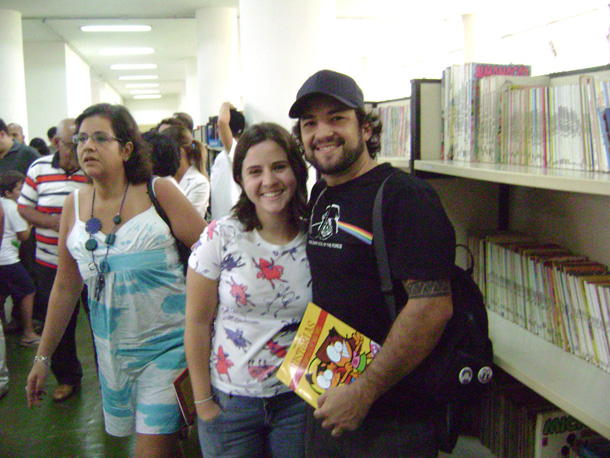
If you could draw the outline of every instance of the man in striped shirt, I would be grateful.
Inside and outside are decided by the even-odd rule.
[[[46,315],[49,297],[57,271],[59,226],[64,200],[71,192],[87,183],[87,178],[79,168],[75,147],[71,139],[75,131],[74,119],[65,119],[59,123],[54,141],[58,152],[51,156],[45,156],[35,161],[29,168],[18,204],[19,211],[23,218],[36,227],[36,267],[37,287],[35,305],[35,311]],[[75,332],[79,305],[78,303],[63,337],[52,356],[51,369],[59,384],[52,397],[58,403],[71,397],[79,388],[82,375],[82,368],[76,352]],[[83,298],[86,305],[86,291]]]

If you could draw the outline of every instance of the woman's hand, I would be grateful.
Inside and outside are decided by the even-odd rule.
[[[218,404],[212,400],[196,405],[197,414],[199,418],[203,421],[210,421],[214,419],[219,416],[222,412],[222,408]]]
[[[34,363],[27,380],[26,391],[28,407],[31,408],[35,405],[40,405],[42,398],[46,393],[44,389],[44,383],[50,368],[45,364],[41,362],[34,362]]]

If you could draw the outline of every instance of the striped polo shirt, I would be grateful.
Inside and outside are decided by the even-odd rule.
[[[65,198],[74,190],[83,186],[89,180],[81,170],[69,175],[59,166],[59,152],[51,156],[45,156],[33,162],[28,171],[18,203],[19,207],[32,207],[41,212],[49,215],[61,214]],[[36,227],[36,261],[42,265],[53,268],[57,268],[58,256],[58,232],[48,228]]]

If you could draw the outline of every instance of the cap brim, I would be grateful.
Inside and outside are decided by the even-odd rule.
[[[313,92],[302,96],[294,102],[289,111],[289,118],[297,119],[301,117],[303,109],[306,107],[307,100],[312,96],[317,95],[322,95],[331,97],[345,105],[349,108],[355,109],[359,106],[355,104],[346,100],[342,97],[326,92],[319,91],[317,92]]]

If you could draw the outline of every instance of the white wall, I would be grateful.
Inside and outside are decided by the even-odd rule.
[[[177,95],[172,96],[168,95],[158,99],[126,99],[124,104],[131,113],[139,126],[149,126],[158,124],[162,119],[171,117],[174,112],[179,111],[181,101],[181,97]]]
[[[24,42],[24,60],[29,132],[28,141],[35,137],[39,137],[47,141],[46,133],[49,127],[57,125],[60,120],[68,117],[67,83],[66,66],[66,45],[61,42]]]
[[[96,74],[91,74],[91,104],[105,103],[116,104],[124,104],[123,99],[117,91],[107,83],[99,78]]]
[[[76,117],[86,108],[91,105],[92,98],[91,95],[91,83],[89,66],[75,53],[70,48],[66,46],[65,51],[66,73],[67,86],[68,90],[66,94],[67,95],[68,117]]]

